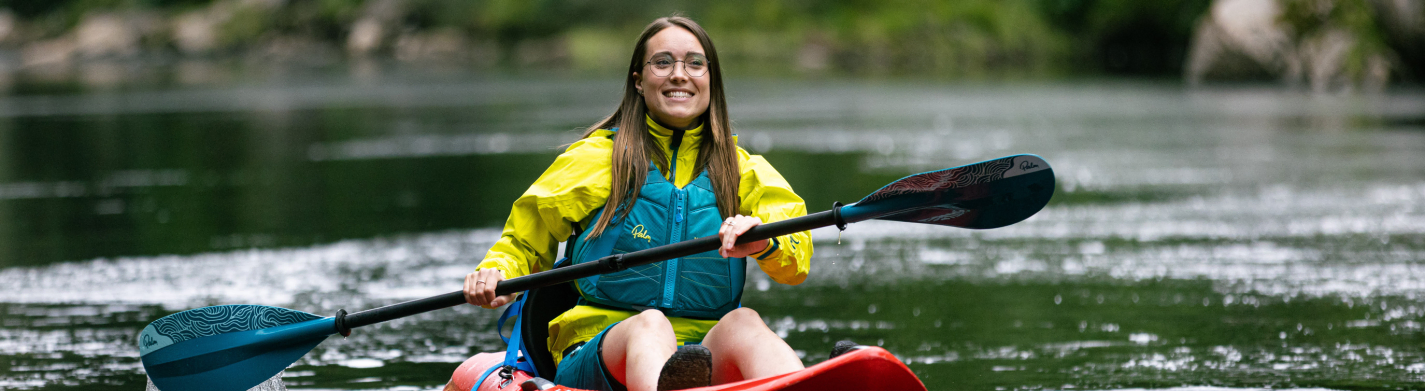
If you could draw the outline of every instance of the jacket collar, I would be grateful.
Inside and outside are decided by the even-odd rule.
[[[683,134],[678,147],[678,151],[671,151],[669,145],[674,134],[675,130],[670,129],[656,122],[650,117],[646,116],[646,123],[651,134],[670,156],[691,152],[696,156],[696,148],[700,144],[701,138],[705,124],[701,124],[697,127],[683,131]]]
[[[649,116],[645,115],[645,120],[650,132],[652,133],[666,138],[672,135],[675,131],[658,123]],[[706,124],[699,124],[699,126],[684,131],[686,135],[700,134],[704,128]]]

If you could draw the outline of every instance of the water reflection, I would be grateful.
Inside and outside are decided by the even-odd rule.
[[[730,86],[742,146],[771,160],[815,210],[855,199],[903,175],[1011,153],[1033,152],[1055,163],[1061,186],[1049,208],[1022,224],[985,232],[873,221],[815,232],[818,250],[812,275],[803,286],[781,287],[754,270],[744,299],[811,364],[823,360],[836,340],[882,345],[906,361],[932,389],[1061,389],[1201,386],[1295,388],[1410,388],[1425,380],[1418,334],[1425,311],[1425,272],[1416,265],[1425,253],[1425,133],[1414,118],[1425,118],[1425,95],[1409,92],[1378,98],[1321,98],[1252,90],[1186,92],[1158,85],[1074,85],[998,87],[744,81]],[[460,83],[259,86],[187,91],[115,91],[93,94],[0,97],[0,287],[0,389],[133,389],[144,383],[132,339],[143,324],[169,313],[202,305],[239,303],[274,305],[320,314],[362,309],[452,291],[497,236],[510,203],[582,126],[603,114],[618,83],[599,81],[466,80]],[[380,324],[320,346],[280,378],[289,388],[430,388],[443,383],[457,363],[473,353],[504,348],[490,328],[496,313],[463,307]]]
[[[1164,387],[1191,384],[1238,387],[1290,388],[1308,386],[1347,388],[1363,384],[1386,387],[1412,384],[1422,379],[1416,364],[1423,354],[1419,346],[1398,345],[1421,316],[1414,307],[1347,306],[1339,297],[1286,299],[1272,296],[1239,297],[1234,303],[1205,283],[1153,282],[1050,283],[1027,279],[1017,282],[931,282],[885,287],[860,286],[812,288],[818,292],[795,294],[800,300],[765,300],[779,295],[759,295],[755,306],[763,311],[794,311],[807,315],[782,319],[773,325],[795,346],[824,346],[846,337],[885,346],[906,361],[934,389],[966,388],[983,389],[1012,384],[1054,387],[1067,383],[1075,388]],[[1411,314],[1382,323],[1360,323],[1359,319],[1381,318],[1391,311]],[[806,300],[817,296],[835,299]]]

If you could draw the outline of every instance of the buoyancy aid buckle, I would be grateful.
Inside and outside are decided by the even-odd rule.
[[[501,379],[499,388],[504,388],[512,382],[515,370],[522,370],[538,376],[538,371],[525,356],[522,329],[523,318],[520,313],[528,293],[521,295],[512,303],[506,309],[495,324],[496,333],[507,343],[507,349],[502,364],[488,369],[479,377],[481,384],[493,373],[498,373]],[[512,317],[516,320],[510,337],[505,337],[501,331],[503,324]]]
[[[514,376],[514,371],[516,368],[512,365],[504,365],[499,368],[497,372],[498,376],[502,379],[498,387],[502,389],[509,385],[512,381]]]

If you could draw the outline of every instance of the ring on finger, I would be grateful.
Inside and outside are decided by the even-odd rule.
[[[484,284],[487,282],[483,281],[478,281],[476,282],[477,286],[479,284]]]

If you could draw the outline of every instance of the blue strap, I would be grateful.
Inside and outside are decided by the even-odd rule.
[[[484,382],[487,377],[495,371],[501,368],[501,366],[492,366],[483,373],[482,373],[478,379],[473,385],[470,391],[479,391],[478,389]]]
[[[584,254],[586,261],[591,261],[599,259],[612,254],[619,235],[611,229],[607,229],[599,236],[595,238],[593,242],[588,244],[587,252]],[[617,222],[611,221],[608,228],[613,228]]]
[[[619,235],[613,231],[622,223],[621,219],[616,218],[611,220],[605,231],[591,241],[586,237],[586,241],[578,253],[565,255],[573,261],[584,262],[596,260],[612,254]],[[601,214],[609,211],[606,206],[599,211],[594,217],[595,220],[601,217]],[[611,213],[618,214],[617,210]]]
[[[521,297],[507,307],[498,320],[496,326],[497,335],[507,344],[510,344],[511,337],[506,337],[503,333],[503,326],[508,318],[513,315],[516,316],[517,327],[512,330],[512,336],[517,335],[519,330],[518,327],[518,316],[521,311],[524,301],[524,295],[519,296]]]
[[[511,337],[509,339],[506,353],[503,365],[512,367],[517,370],[525,371],[538,376],[537,372],[533,366],[528,360],[524,358],[523,351],[525,347],[522,341],[522,333],[520,332],[523,318],[517,315]],[[517,301],[518,305],[510,309],[517,313],[524,303],[523,297]]]
[[[522,295],[507,308],[498,320],[496,326],[497,335],[507,344],[507,348],[504,359],[501,365],[493,366],[481,374],[471,391],[475,391],[493,373],[502,368],[523,371],[539,376],[535,368],[521,353],[525,348],[522,342],[521,332],[522,320],[520,314],[527,295]],[[516,320],[510,337],[504,336],[502,330],[505,323],[512,315]],[[501,389],[509,384],[500,384]],[[512,377],[505,380],[508,382]]]

